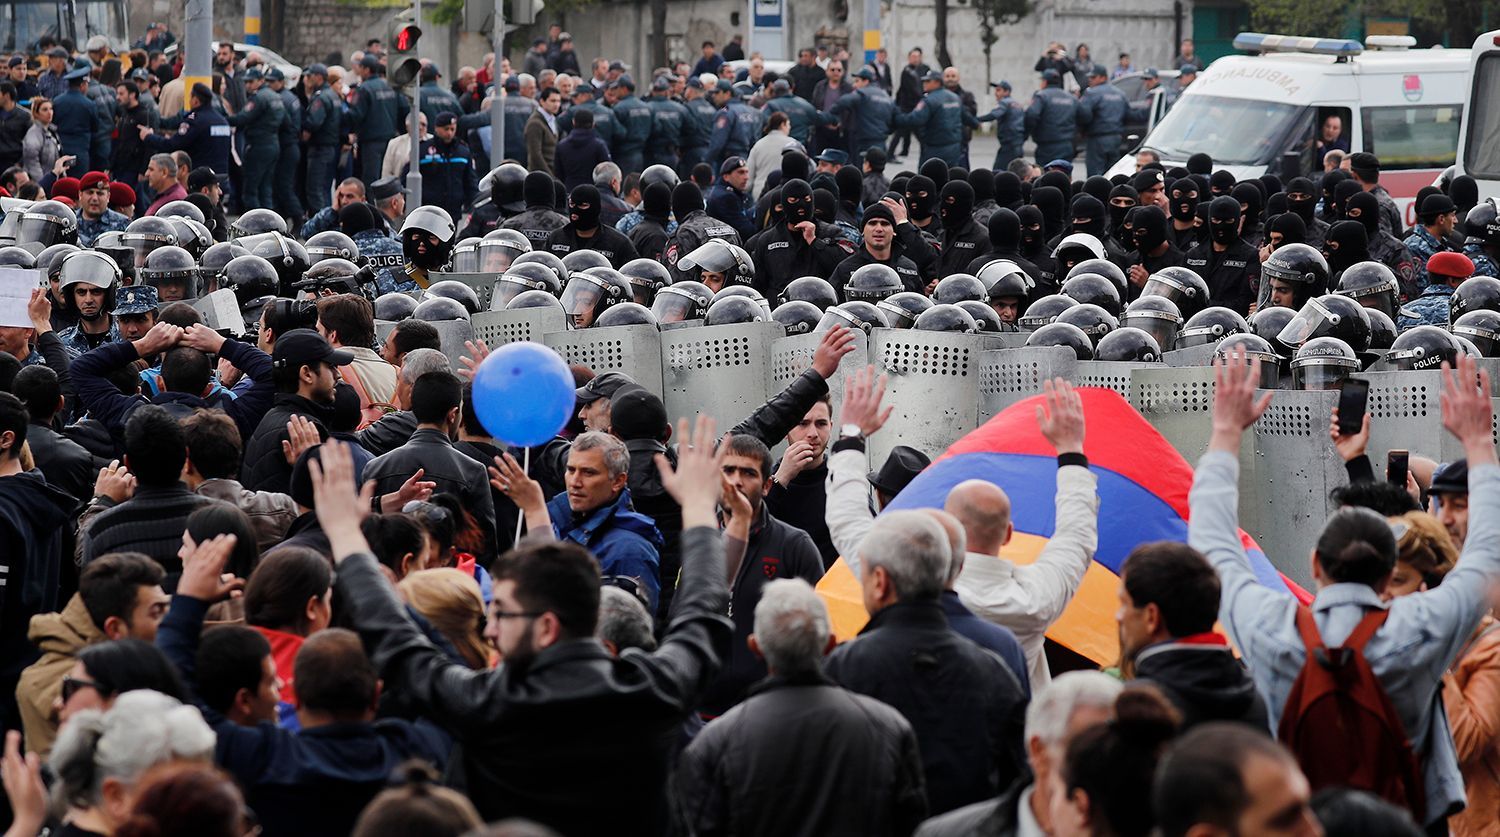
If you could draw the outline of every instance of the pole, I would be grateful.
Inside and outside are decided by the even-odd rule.
[[[493,69],[494,95],[491,105],[492,132],[490,165],[492,170],[500,165],[505,158],[505,149],[504,108],[505,96],[500,74],[506,25],[504,18],[504,0],[494,0],[494,20],[492,28],[492,48],[494,55]]]
[[[244,41],[251,46],[260,44],[261,22],[261,0],[246,0],[244,24]]]
[[[420,131],[420,94],[421,76],[419,71],[417,78],[412,81],[412,102],[409,118],[408,130],[409,136],[409,172],[407,178],[407,188],[410,193],[409,200],[411,207],[422,206],[422,177],[420,173],[421,147],[422,138]],[[413,0],[414,19],[413,24],[420,32],[421,22],[421,0]],[[420,58],[420,39],[418,39],[417,53]]]
[[[185,22],[183,43],[184,59],[183,79],[185,95],[189,101],[194,83],[201,83],[211,88],[214,53],[211,43],[213,39],[212,27],[213,9],[213,0],[185,0]]]
[[[881,0],[864,0],[864,30],[863,35],[864,59],[865,63],[873,65],[876,59],[876,53],[882,47],[880,21]]]

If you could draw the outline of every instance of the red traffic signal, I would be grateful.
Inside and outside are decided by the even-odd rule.
[[[394,39],[394,50],[398,52],[409,52],[415,50],[417,42],[422,33],[421,29],[414,25],[405,25],[398,30]]]

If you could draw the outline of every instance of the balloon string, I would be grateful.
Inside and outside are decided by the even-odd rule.
[[[524,512],[518,516],[515,538],[514,541],[517,545],[522,536],[522,530],[525,516]],[[523,449],[523,474],[529,477],[529,447]]]

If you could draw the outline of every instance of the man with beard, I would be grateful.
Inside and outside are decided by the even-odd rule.
[[[569,198],[569,223],[562,228],[552,232],[544,248],[560,257],[577,250],[593,250],[606,257],[615,270],[639,256],[628,237],[611,228],[600,223],[601,206],[599,189],[591,184],[583,184],[574,188]]]
[[[1240,205],[1233,197],[1221,196],[1213,199],[1209,208],[1209,239],[1185,254],[1185,265],[1200,275],[1209,287],[1209,305],[1226,307],[1248,317],[1250,306],[1255,302],[1260,265],[1257,251],[1240,237],[1241,216]]]
[[[824,568],[831,567],[840,555],[832,542],[825,516],[827,467],[827,450],[832,428],[830,397],[826,393],[808,411],[786,437],[788,447],[774,468],[769,492],[765,496],[766,507],[775,518],[807,533],[812,539],[822,557]]]
[[[853,251],[852,245],[839,237],[837,227],[814,219],[813,191],[807,182],[798,177],[786,182],[780,189],[784,223],[775,225],[757,238],[752,257],[757,267],[755,286],[768,299],[779,299],[786,285],[795,279],[805,276],[828,278]]]
[[[334,349],[328,340],[312,329],[300,328],[278,335],[272,353],[272,376],[276,389],[273,405],[261,420],[246,444],[240,483],[248,490],[289,493],[292,469],[283,452],[282,443],[289,440],[287,425],[292,416],[303,416],[312,422],[321,438],[328,439],[327,421],[331,416],[337,379],[336,367],[347,365],[355,359],[351,353]]]
[[[114,308],[115,289],[121,278],[120,268],[107,256],[96,251],[85,251],[68,256],[60,273],[59,286],[67,306],[77,317],[77,324],[61,332],[58,337],[75,357],[103,344],[120,340],[120,334],[112,316],[108,312]]]
[[[862,227],[862,246],[838,265],[829,279],[840,299],[844,297],[843,288],[854,271],[868,264],[879,263],[892,267],[900,277],[905,291],[923,292],[924,284],[915,263],[904,255],[902,246],[895,240],[895,230],[907,222],[905,206],[898,200],[887,198],[865,209]]]
[[[973,215],[974,193],[972,186],[965,180],[952,180],[943,185],[937,210],[942,230],[942,243],[937,270],[937,277],[944,277],[965,271],[973,259],[989,245],[988,230],[975,222]]]
[[[1136,249],[1129,256],[1130,266],[1127,277],[1136,289],[1131,295],[1137,296],[1151,274],[1169,266],[1182,266],[1185,261],[1185,255],[1168,237],[1167,218],[1160,208],[1155,206],[1145,206],[1137,210],[1133,215]]]
[[[124,215],[108,208],[110,193],[110,176],[101,171],[93,171],[85,174],[79,181],[78,244],[84,248],[91,247],[98,236],[108,231],[124,231],[130,221]]]

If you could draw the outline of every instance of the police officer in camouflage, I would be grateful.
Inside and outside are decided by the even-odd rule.
[[[378,293],[405,292],[418,289],[416,282],[407,277],[402,269],[406,259],[400,242],[384,233],[369,204],[359,201],[346,205],[338,214],[339,229],[351,238],[359,250],[359,255],[376,271],[375,278]],[[382,187],[386,181],[378,181]],[[400,184],[392,184],[399,189]]]
[[[301,101],[287,86],[284,74],[280,68],[272,67],[266,74],[267,83],[280,99],[284,109],[285,117],[279,130],[279,158],[276,166],[273,185],[274,204],[277,212],[297,224],[304,215],[304,208],[298,195],[297,176],[301,161],[301,140],[303,113]]]
[[[1500,269],[1496,261],[1500,256],[1500,220],[1494,199],[1489,199],[1472,207],[1465,218],[1466,238],[1463,251],[1474,263],[1474,274],[1500,278]]]
[[[1434,325],[1445,329],[1449,328],[1450,304],[1453,293],[1464,280],[1475,274],[1475,263],[1464,254],[1449,252],[1436,253],[1428,262],[1427,269],[1429,281],[1421,296],[1398,309],[1397,325],[1401,332],[1420,325]]]
[[[121,285],[122,272],[117,264],[108,256],[97,251],[84,250],[65,257],[59,276],[59,291],[63,296],[65,309],[77,316],[77,323],[59,333],[58,337],[74,358],[103,344],[120,340],[120,334],[111,312],[115,306],[116,289]]]
[[[930,69],[923,78],[924,96],[910,112],[896,115],[893,119],[895,126],[913,129],[921,143],[921,160],[939,159],[951,167],[960,165],[963,157],[963,131],[965,127],[978,127],[977,118],[964,108],[959,96],[944,87],[942,73]]]
[[[228,117],[229,124],[242,130],[246,144],[243,162],[243,180],[244,194],[241,201],[246,210],[257,208],[271,209],[275,206],[273,187],[276,167],[280,153],[280,130],[287,116],[281,98],[267,86],[264,74],[258,66],[245,70],[244,77],[248,99],[242,110]]]
[[[652,134],[655,117],[653,110],[636,96],[634,81],[627,75],[622,75],[609,85],[608,89],[617,98],[612,108],[620,127],[613,137],[611,149],[612,157],[625,173],[638,172],[645,168],[645,151]]]
[[[1428,283],[1426,264],[1436,254],[1450,249],[1445,242],[1457,225],[1456,207],[1450,197],[1444,194],[1432,194],[1423,199],[1418,209],[1418,223],[1404,243],[1413,258],[1414,267],[1413,281],[1420,292]]]
[[[301,136],[306,145],[306,161],[305,190],[309,212],[315,214],[330,205],[330,193],[333,187],[337,158],[344,136],[343,125],[343,103],[327,82],[328,68],[319,62],[305,68],[303,76],[309,96],[303,117]]]
[[[979,122],[997,121],[997,138],[1000,144],[992,167],[995,172],[1003,171],[1012,160],[1023,156],[1023,145],[1026,134],[1026,109],[1012,97],[1012,85],[1007,81],[1003,80],[994,85],[997,106],[990,112],[978,117]]]

